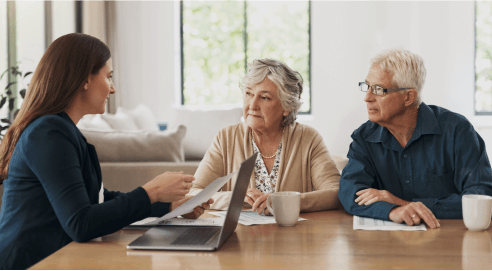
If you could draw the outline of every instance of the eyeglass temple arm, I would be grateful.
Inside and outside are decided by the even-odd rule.
[[[383,89],[383,92],[390,92],[404,90],[411,89],[413,88],[394,88],[392,89]]]

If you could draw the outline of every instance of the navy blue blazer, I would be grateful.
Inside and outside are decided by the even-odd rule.
[[[100,166],[94,146],[89,144],[70,118],[65,112],[59,114],[43,116],[33,121],[23,132],[15,148],[9,165],[8,178],[3,182],[4,188],[3,202],[0,214],[0,269],[26,269],[66,245],[72,241],[83,242],[115,232],[132,223],[150,216],[162,216],[169,211],[169,203],[152,204],[145,190],[140,187],[128,193],[111,192],[104,189],[104,203],[98,203],[100,189],[102,180]]]

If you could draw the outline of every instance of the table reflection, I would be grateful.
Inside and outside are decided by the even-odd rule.
[[[467,230],[464,235],[462,249],[462,269],[492,269],[492,245],[490,233],[486,231],[473,231]]]
[[[148,258],[148,260],[139,262],[151,262],[150,268],[142,268],[145,269],[206,269],[208,265],[208,267],[217,267],[220,263],[217,255],[212,252],[187,252],[165,251],[155,251],[135,250],[127,251],[127,256],[132,257],[143,257]]]
[[[434,241],[437,236],[439,235],[440,229],[427,229],[427,231],[392,231],[391,230],[390,235],[394,237],[403,243],[408,245],[415,246],[420,246]]]

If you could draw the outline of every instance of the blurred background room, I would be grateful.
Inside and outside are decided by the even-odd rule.
[[[422,2],[378,1],[353,2],[321,1],[216,1],[0,1],[0,71],[5,71],[10,67],[17,67],[14,72],[8,72],[1,78],[3,106],[0,111],[3,126],[9,125],[7,119],[22,103],[21,90],[26,88],[31,75],[45,50],[53,40],[66,33],[81,32],[95,36],[107,43],[111,50],[114,66],[114,82],[117,93],[110,98],[108,113],[115,113],[118,107],[133,108],[140,104],[146,105],[159,123],[172,123],[176,110],[181,108],[216,109],[241,106],[242,98],[239,83],[246,71],[246,64],[256,58],[273,58],[281,60],[302,74],[304,81],[303,106],[298,121],[312,126],[320,132],[331,154],[346,155],[351,139],[350,134],[368,119],[363,94],[358,89],[358,82],[365,81],[371,57],[385,48],[403,47],[421,55],[426,63],[427,79],[423,89],[423,102],[438,105],[461,114],[469,119],[484,139],[489,149],[492,145],[492,2],[456,1]],[[213,135],[218,131],[214,124],[221,118],[212,118],[207,121]]]

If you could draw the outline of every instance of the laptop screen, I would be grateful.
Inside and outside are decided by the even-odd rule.
[[[248,185],[250,181],[251,176],[256,161],[257,153],[255,153],[242,163],[240,170],[237,175],[236,180],[235,186],[232,193],[230,200],[229,205],[225,219],[224,225],[221,232],[218,247],[220,247],[235,230],[237,226],[239,217],[241,212]]]

